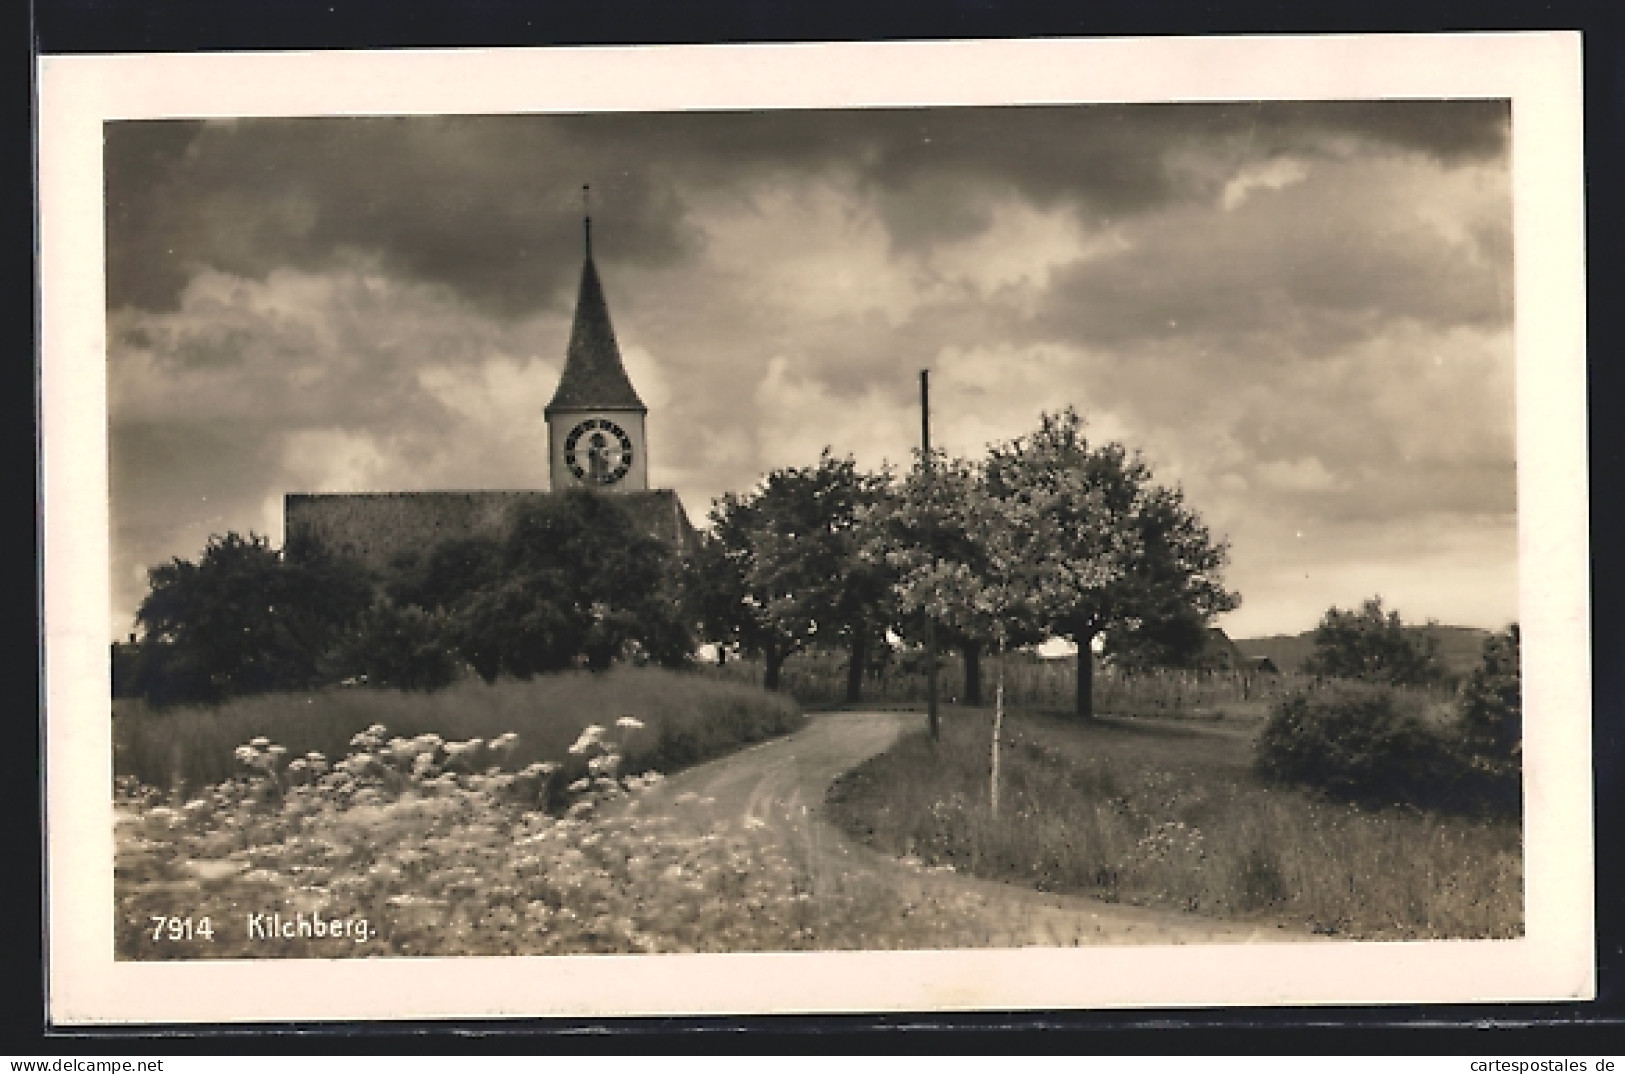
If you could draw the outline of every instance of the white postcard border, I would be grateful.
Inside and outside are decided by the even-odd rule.
[[[1197,38],[561,49],[43,57],[40,82],[41,247],[49,1009],[57,1024],[459,1017],[1407,1003],[1574,999],[1594,996],[1580,42],[1576,32],[1297,38]],[[134,118],[901,106],[1179,100],[1351,99],[1485,97],[1513,100],[1521,617],[1526,669],[1526,936],[1523,940],[907,952],[150,963],[113,961],[108,535],[101,141],[103,121]]]

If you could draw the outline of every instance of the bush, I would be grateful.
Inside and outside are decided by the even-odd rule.
[[[1514,624],[1503,634],[1485,639],[1481,666],[1474,671],[1463,690],[1459,723],[1459,751],[1477,795],[1499,806],[1515,806],[1520,799],[1521,765],[1521,648],[1519,627]]]
[[[1499,763],[1515,763],[1521,752],[1521,710],[1520,633],[1515,623],[1505,634],[1492,636],[1485,641],[1481,666],[1474,671],[1463,691],[1461,722],[1465,747],[1474,755]]]
[[[1277,783],[1315,787],[1345,799],[1385,804],[1418,804],[1433,800],[1456,782],[1449,742],[1424,720],[1416,705],[1385,690],[1344,690],[1318,701],[1300,693],[1279,702],[1256,742],[1255,764],[1262,777]]]

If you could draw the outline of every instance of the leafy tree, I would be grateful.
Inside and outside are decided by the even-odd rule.
[[[702,533],[696,543],[686,552],[681,565],[681,582],[684,604],[691,619],[697,624],[700,636],[716,644],[718,665],[725,663],[728,648],[736,647],[754,650],[755,646],[745,644],[749,626],[743,576],[723,539],[714,533]]]
[[[341,633],[371,602],[371,581],[357,562],[334,556],[314,541],[294,541],[283,553],[273,548],[264,536],[229,534],[211,537],[198,562],[176,558],[149,571],[150,590],[137,612],[148,660],[141,673],[142,693],[156,704],[217,701],[233,695],[309,687],[320,681],[323,657]]]
[[[504,579],[466,595],[454,611],[452,631],[459,651],[480,676],[490,682],[503,672],[525,679],[535,674],[572,668],[581,652],[587,625],[569,598],[548,576],[529,576]]]
[[[1474,670],[1462,692],[1461,724],[1465,747],[1482,767],[1497,771],[1516,772],[1521,752],[1521,637],[1518,625],[1514,623],[1505,633],[1490,636],[1485,642],[1480,666]]]
[[[869,533],[866,557],[885,560],[892,569],[898,598],[898,627],[905,637],[922,638],[925,619],[931,614],[939,640],[960,650],[964,662],[966,703],[982,704],[981,654],[999,643],[990,608],[976,604],[983,585],[998,585],[997,568],[1010,562],[1000,544],[1009,535],[1001,533],[1002,510],[989,502],[982,475],[975,465],[963,459],[951,459],[938,452],[929,471],[916,467],[871,508],[868,518]],[[1043,640],[1033,623],[1005,619],[1005,643],[1022,644]]]
[[[478,536],[445,541],[424,553],[407,553],[394,560],[383,588],[392,601],[401,606],[414,605],[430,611],[449,611],[476,590],[495,584],[501,573],[503,562],[503,543],[496,537]]]
[[[695,600],[703,606],[703,622],[707,637],[721,644],[734,644],[747,654],[761,657],[765,662],[764,687],[777,691],[784,662],[808,643],[808,635],[786,628],[779,619],[769,615],[767,604],[775,595],[764,592],[753,576],[760,535],[767,526],[770,480],[753,495],[726,494],[715,502],[710,514],[711,534],[695,557]]]
[[[1166,645],[1168,623],[1206,621],[1239,605],[1239,597],[1223,587],[1220,573],[1229,552],[1224,542],[1214,540],[1178,490],[1155,485],[1149,465],[1116,442],[1093,448],[1084,436],[1082,419],[1070,408],[1059,415],[1044,414],[1036,432],[992,449],[984,468],[988,490],[1010,516],[1024,518],[1023,569],[1038,595],[1038,613],[1048,633],[1071,640],[1078,648],[1076,711],[1081,718],[1092,716],[1092,652],[1098,637],[1107,653],[1131,652],[1160,635]]]
[[[702,554],[710,576],[701,593],[707,608],[706,622],[714,640],[729,640],[764,658],[766,688],[777,689],[785,659],[808,646],[843,646],[850,652],[847,697],[855,701],[861,696],[861,677],[889,589],[885,565],[862,558],[861,512],[879,497],[887,478],[861,472],[851,458],[835,458],[826,447],[817,466],[776,469],[749,495],[728,494],[717,501],[711,513],[713,546]]]
[[[1178,609],[1166,619],[1143,622],[1137,631],[1119,633],[1112,648],[1112,658],[1117,666],[1129,671],[1148,672],[1164,668],[1210,668],[1217,665],[1204,663],[1203,656],[1209,629],[1206,619],[1192,609]]]
[[[1397,611],[1385,612],[1380,595],[1364,601],[1360,609],[1346,611],[1333,606],[1326,613],[1313,633],[1314,650],[1303,666],[1311,674],[1400,685],[1420,685],[1438,680],[1443,674],[1437,660],[1437,640],[1432,634],[1409,631]]]
[[[668,666],[681,666],[692,648],[666,544],[641,530],[613,497],[575,489],[523,509],[493,558],[491,550],[466,541],[430,557],[423,585],[440,600],[450,599],[459,647],[477,672],[489,679],[504,671],[521,677],[573,667],[579,660],[592,670],[604,670],[618,657],[639,651]],[[462,580],[474,585],[460,597],[451,597]]]
[[[337,642],[330,660],[334,678],[345,680],[358,679],[373,687],[431,691],[451,684],[457,678],[460,662],[452,650],[450,625],[444,613],[427,611],[415,605],[401,606],[383,598],[364,611]]]
[[[910,475],[891,529],[912,532],[915,539],[897,545],[888,555],[899,573],[897,587],[903,609],[928,617],[963,639],[993,639],[999,658],[990,759],[990,810],[996,819],[999,811],[1001,738],[1003,725],[1005,653],[1012,642],[1038,640],[1041,620],[1042,572],[1033,568],[1043,560],[1042,543],[1053,539],[1033,501],[995,498],[974,468],[962,461],[933,462]]]

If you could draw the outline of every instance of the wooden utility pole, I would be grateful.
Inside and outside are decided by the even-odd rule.
[[[933,544],[929,549],[934,566],[936,552],[934,545],[934,521],[930,514],[932,509],[930,476],[933,466],[930,435],[929,370],[920,370],[921,413],[922,473],[926,477],[927,511],[926,533],[928,542]],[[927,706],[929,733],[933,742],[940,739],[937,669],[938,657],[934,616],[928,610],[926,616]]]

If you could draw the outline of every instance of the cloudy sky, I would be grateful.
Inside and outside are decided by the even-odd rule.
[[[918,434],[917,371],[931,368],[935,438],[966,456],[1036,426],[1040,412],[1075,405],[1097,437],[1136,446],[1233,547],[1227,579],[1244,603],[1221,622],[1235,637],[1308,629],[1325,609],[1379,593],[1409,619],[1498,627],[1517,615],[1509,117],[1503,103],[1457,101],[419,118],[121,122],[106,127],[113,629],[127,629],[152,564],[198,554],[211,532],[257,530],[280,544],[284,492],[545,487],[545,407],[561,369],[581,263],[581,183],[592,183],[595,254],[629,372],[649,408],[650,484],[677,488],[697,524],[720,493],[748,488],[769,468],[812,462],[825,444],[868,465],[906,461]]]

